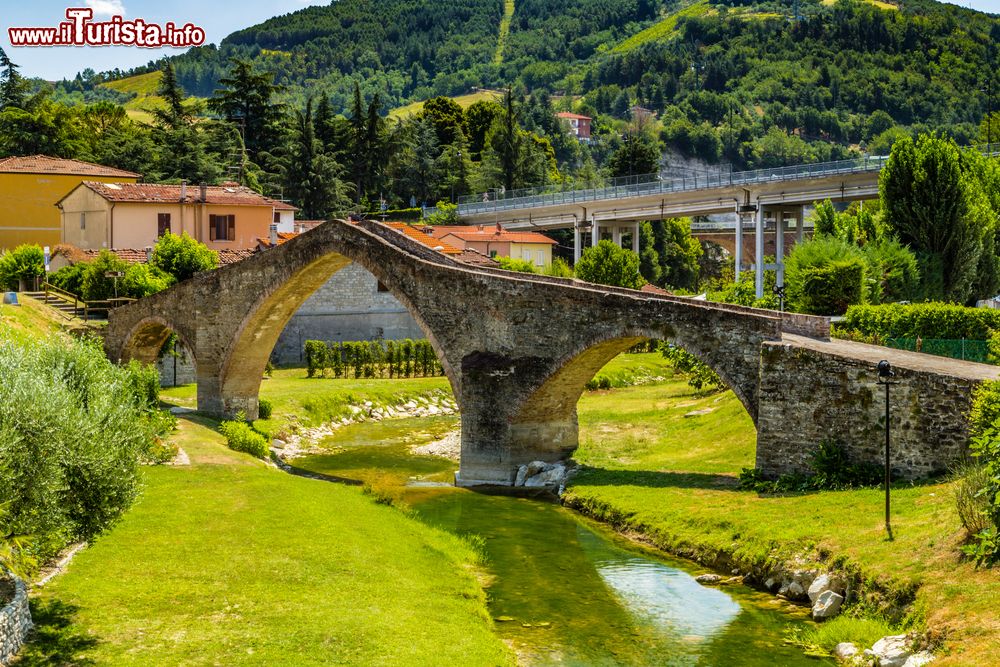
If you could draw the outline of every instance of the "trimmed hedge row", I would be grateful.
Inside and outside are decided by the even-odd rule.
[[[383,341],[327,342],[312,340],[304,342],[308,377],[365,378],[397,378],[430,377],[444,374],[443,370],[429,341],[425,339],[416,340],[407,339],[399,341]]]
[[[930,302],[919,304],[854,305],[847,309],[844,319],[837,326],[838,331],[880,339],[893,338],[958,339],[989,340],[995,330],[1000,330],[1000,310],[967,307],[939,302]]]

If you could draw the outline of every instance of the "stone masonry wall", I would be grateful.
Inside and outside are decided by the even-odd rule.
[[[352,263],[339,271],[307,299],[287,324],[272,353],[272,362],[279,365],[300,363],[304,360],[303,349],[306,340],[342,341],[370,340],[380,338],[390,339],[425,338],[424,334],[406,308],[388,291],[378,291],[378,282],[372,274],[356,263]]]
[[[0,609],[0,665],[7,665],[20,648],[26,636],[32,627],[32,622],[29,610],[27,591],[25,584],[21,580],[15,579],[15,586],[16,590],[14,599],[7,605]]]
[[[161,386],[168,387],[190,384],[196,382],[196,368],[193,353],[178,340],[175,347],[176,355],[166,354],[157,360],[157,369],[159,373]]]
[[[831,439],[844,445],[853,459],[879,464],[884,461],[884,387],[877,384],[876,366],[880,357],[889,359],[896,374],[890,391],[891,457],[894,474],[908,480],[948,471],[949,465],[967,455],[967,418],[973,387],[997,371],[993,367],[839,341],[824,343],[786,336],[783,342],[764,342],[761,352],[757,466],[772,479],[784,473],[809,472],[810,456],[821,442]]]

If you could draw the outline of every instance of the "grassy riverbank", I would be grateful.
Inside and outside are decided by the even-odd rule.
[[[751,420],[731,392],[699,398],[681,379],[659,384],[586,394],[580,402],[581,445],[575,457],[586,467],[573,481],[566,500],[572,505],[627,532],[638,533],[663,550],[712,563],[722,553],[743,564],[757,564],[801,556],[854,570],[867,580],[878,582],[869,609],[914,597],[909,624],[947,634],[940,665],[997,664],[1000,660],[1000,622],[996,614],[996,600],[1000,598],[1000,575],[993,571],[979,571],[957,558],[961,532],[949,484],[941,483],[893,489],[894,541],[886,541],[882,527],[883,495],[879,489],[763,496],[735,488],[739,469],[753,465],[755,435]],[[848,623],[841,621],[846,633],[853,632]]]
[[[153,664],[352,664],[363,665],[510,664],[510,654],[493,633],[473,564],[478,555],[468,546],[445,532],[431,529],[395,509],[375,504],[358,489],[295,477],[227,449],[209,421],[183,419],[176,440],[192,459],[192,466],[147,468],[145,493],[118,527],[76,557],[67,571],[43,589],[33,603],[39,631],[19,665],[80,664],[148,665]]]

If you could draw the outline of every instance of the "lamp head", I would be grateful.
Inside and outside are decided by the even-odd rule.
[[[878,363],[877,369],[879,380],[886,380],[889,378],[894,376],[894,373],[889,362],[887,360],[883,360]]]

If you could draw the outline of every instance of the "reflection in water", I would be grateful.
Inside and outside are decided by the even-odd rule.
[[[456,464],[444,459],[411,455],[408,448],[416,442],[431,440],[454,423],[454,418],[427,418],[359,425],[341,430],[329,443],[332,453],[297,460],[297,466],[318,472],[360,480],[402,497],[424,521],[459,535],[478,535],[484,540],[489,570],[495,577],[487,590],[498,633],[516,649],[523,664],[588,666],[647,665],[762,666],[819,664],[781,641],[789,628],[807,621],[804,612],[779,611],[773,599],[741,586],[710,588],[699,585],[688,571],[693,565],[662,558],[640,549],[601,526],[580,517],[554,503],[516,497],[492,496],[433,484],[450,479]]]

